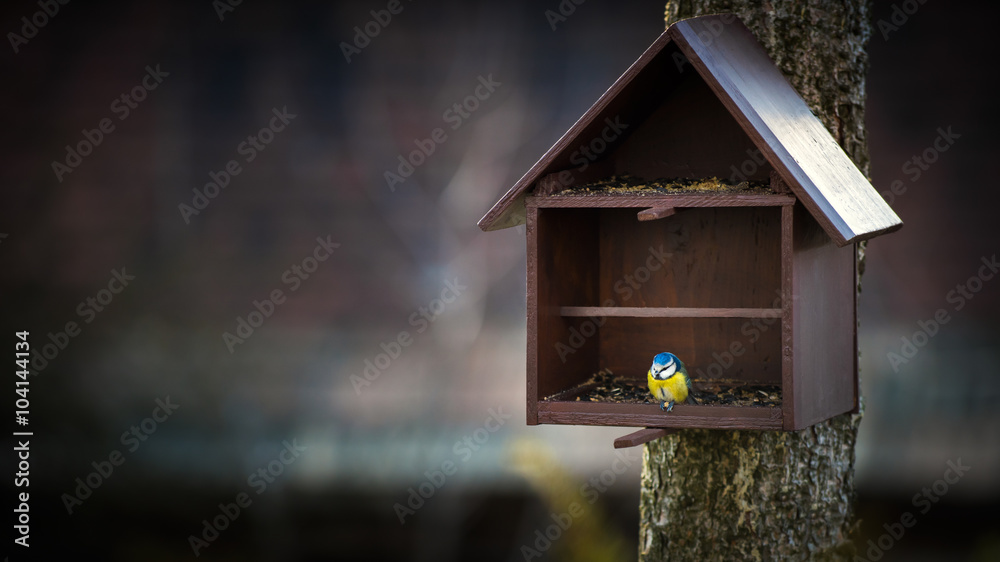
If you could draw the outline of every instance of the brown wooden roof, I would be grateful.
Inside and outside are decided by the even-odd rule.
[[[901,220],[881,197],[784,77],[749,30],[734,15],[711,15],[680,21],[668,28],[608,90],[478,222],[486,232],[522,224],[524,220],[524,196],[538,180],[548,174],[570,168],[569,151],[583,139],[594,138],[613,116],[621,116],[625,123],[645,120],[656,101],[669,93],[669,69],[684,62],[671,59],[677,55],[677,49],[664,49],[671,43],[675,44],[779,175],[834,241],[841,246],[893,231],[903,226]]]

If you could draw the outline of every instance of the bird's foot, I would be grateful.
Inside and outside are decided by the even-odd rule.
[[[664,407],[665,401],[661,400],[659,404],[659,406],[662,412],[664,409]]]
[[[675,402],[673,401],[671,401],[666,409],[667,412],[671,412]],[[661,408],[662,410],[662,406],[661,404]]]

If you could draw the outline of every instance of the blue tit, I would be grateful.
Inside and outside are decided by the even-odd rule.
[[[655,399],[659,400],[661,410],[672,411],[675,402],[683,402],[687,400],[691,386],[691,382],[686,369],[682,361],[672,353],[664,352],[655,356],[652,365],[647,374],[648,388]],[[664,403],[669,403],[665,410]]]

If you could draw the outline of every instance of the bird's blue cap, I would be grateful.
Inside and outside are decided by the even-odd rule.
[[[663,352],[655,356],[653,363],[653,367],[661,366],[665,366],[673,362],[679,364],[680,362],[678,358],[674,354],[667,352]]]

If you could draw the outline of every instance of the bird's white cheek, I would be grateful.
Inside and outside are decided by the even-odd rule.
[[[676,372],[676,365],[672,363],[665,368],[663,372],[664,378],[668,377],[672,375]]]

